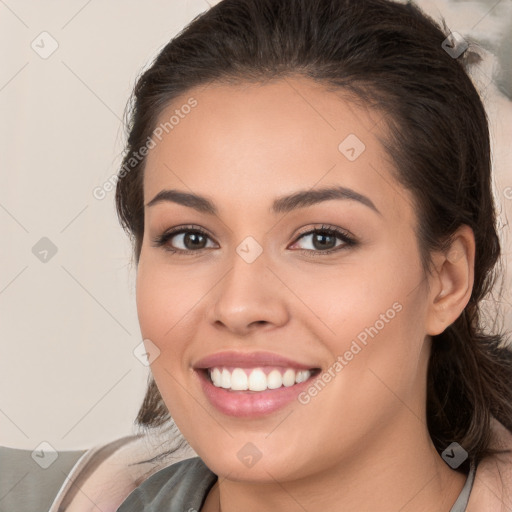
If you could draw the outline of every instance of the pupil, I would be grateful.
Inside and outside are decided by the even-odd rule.
[[[334,241],[335,236],[331,235],[317,234],[314,239],[314,244],[315,248],[320,249],[326,249],[325,239],[331,239],[331,241]],[[321,241],[319,246],[316,246],[319,244],[315,243],[320,239]],[[333,248],[332,244],[329,245],[332,245],[326,248]]]
[[[184,240],[185,246],[188,248],[192,247],[193,248],[200,248],[204,245],[204,241],[203,239],[203,244],[199,243],[197,243],[199,238],[205,238],[202,234],[196,233],[189,233],[185,235]],[[188,242],[193,242],[190,244],[186,242]]]

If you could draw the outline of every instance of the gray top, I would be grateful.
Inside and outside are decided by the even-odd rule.
[[[171,465],[157,472],[146,480],[132,492],[117,510],[117,512],[196,512],[200,511],[206,499],[207,494],[217,480],[217,476],[209,469],[199,457],[193,457]],[[470,471],[464,486],[450,512],[465,512],[473,484],[475,473],[475,465],[471,464]]]
[[[204,463],[200,457],[194,457],[183,460],[165,468],[152,475],[136,488],[132,492],[116,511],[118,512],[199,512],[209,491],[217,481],[217,477]]]

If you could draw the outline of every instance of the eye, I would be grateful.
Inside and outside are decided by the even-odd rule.
[[[189,254],[213,247],[207,245],[211,238],[203,229],[197,226],[180,226],[171,229],[158,236],[153,239],[153,247],[162,247],[167,251],[174,253]],[[353,237],[343,230],[337,227],[322,225],[321,227],[310,230],[300,235],[296,242],[291,246],[296,245],[298,241],[312,237],[306,248],[299,251],[310,255],[320,255],[332,253],[348,247],[357,245],[357,241]]]
[[[210,239],[209,235],[203,230],[197,226],[180,226],[167,231],[153,239],[153,247],[162,247],[166,250],[173,253],[186,253],[199,252],[200,250],[208,248],[206,244],[208,239]]]
[[[345,248],[357,245],[356,240],[345,231],[335,227],[323,225],[320,227],[303,233],[298,239],[299,240],[305,239],[311,237],[309,243],[305,244],[307,247],[300,252],[311,254],[318,255],[333,253]]]

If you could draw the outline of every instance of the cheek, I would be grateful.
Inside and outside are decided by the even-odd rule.
[[[202,280],[194,278],[186,273],[146,258],[141,257],[138,268],[136,284],[136,297],[138,317],[143,337],[148,338],[162,351],[175,351],[187,341],[182,339],[183,332],[187,332],[187,326],[193,316],[194,307],[198,301],[206,292]]]
[[[166,271],[164,267],[153,262],[141,255],[137,271],[136,288],[136,298],[138,318],[142,336],[144,340],[149,340],[159,351],[158,356],[152,361],[151,371],[165,404],[172,416],[180,417],[183,413],[181,404],[183,400],[181,394],[183,386],[184,354],[187,344],[187,338],[183,334],[192,328],[190,324],[191,315],[187,315],[196,301],[191,300],[197,295],[188,287],[184,287],[178,273],[174,271]],[[151,345],[145,341],[146,350],[151,351]]]
[[[167,308],[162,302],[165,296],[159,283],[158,274],[141,258],[138,269],[136,284],[136,300],[138,317],[142,335],[144,339],[149,339],[154,343],[162,350],[160,340],[162,336],[172,325],[171,318],[166,319],[165,315],[161,314],[162,308]]]
[[[426,297],[423,272],[415,249],[397,251],[392,249],[378,253],[355,273],[342,273],[324,281],[324,286],[309,284],[310,293],[323,324],[329,327],[330,333],[322,338],[337,365],[331,372],[345,376],[339,381],[351,381],[350,387],[360,400],[376,402],[375,397],[387,393],[385,383],[392,389],[404,389],[417,379],[418,364],[423,345],[425,333]],[[320,287],[325,294],[318,293]]]
[[[331,390],[331,401],[340,403],[342,414],[356,419],[356,423],[371,426],[375,423],[375,418],[380,418],[379,422],[390,420],[393,416],[417,410],[417,415],[421,418],[424,386],[427,364],[422,320],[424,308],[424,299],[421,293],[406,295],[411,290],[405,288],[391,290],[386,294],[374,296],[370,304],[366,303],[363,309],[346,318],[344,325],[345,329],[335,345],[331,345],[332,352],[339,356],[335,383]],[[336,422],[336,412],[330,411],[332,416],[329,421]]]
[[[424,277],[417,254],[413,247],[406,251],[398,247],[389,245],[352,256],[337,266],[333,265],[309,271],[305,269],[282,270],[283,281],[293,284],[293,292],[310,308],[304,308],[298,301],[296,311],[302,310],[307,314],[301,315],[301,320],[307,322],[310,330],[322,335],[322,340],[327,344],[333,354],[339,354],[349,350],[353,341],[357,340],[363,347],[369,346],[371,340],[393,338],[395,346],[411,336],[406,332],[408,324],[414,330],[421,326],[421,320],[424,316],[425,296],[422,284]]]

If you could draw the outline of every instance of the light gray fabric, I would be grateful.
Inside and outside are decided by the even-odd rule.
[[[58,452],[58,457],[46,470],[38,465],[31,456],[32,451],[5,447],[0,446],[0,512],[45,512],[50,508],[51,504],[68,474],[76,462],[85,451],[64,451]]]
[[[470,471],[463,488],[456,501],[450,511],[451,512],[465,512],[466,510],[472,488],[475,476],[476,471],[476,467],[472,460],[470,467]]]
[[[144,482],[132,492],[117,510],[117,512],[185,512],[191,510],[200,511],[209,491],[217,480],[217,476],[209,469],[198,456],[187,460],[181,461],[159,471]],[[449,512],[465,512],[474,480],[476,468],[472,463],[463,489]]]

